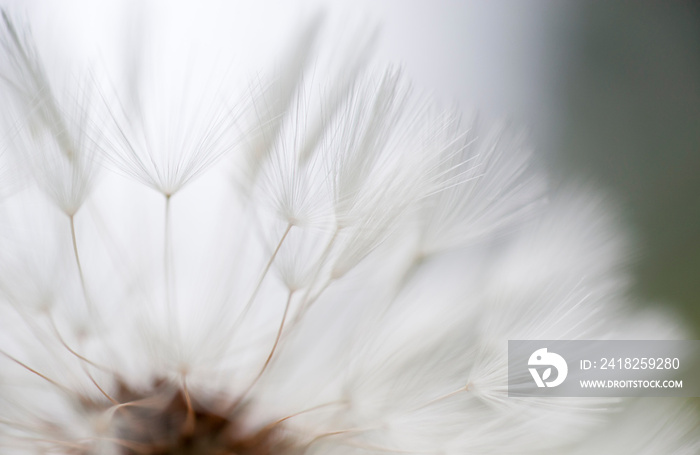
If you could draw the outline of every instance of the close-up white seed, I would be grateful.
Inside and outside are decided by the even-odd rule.
[[[224,455],[301,454],[699,454],[698,420],[695,408],[678,399],[508,397],[508,340],[689,339],[689,329],[673,313],[639,308],[630,296],[629,265],[634,254],[633,237],[603,190],[581,183],[553,186],[550,171],[537,160],[526,129],[444,103],[413,82],[401,64],[372,55],[377,35],[372,26],[340,31],[332,13],[302,12],[277,40],[259,43],[259,56],[245,44],[205,38],[230,33],[223,17],[169,23],[167,9],[135,13],[124,3],[110,30],[94,30],[90,11],[84,13],[81,44],[95,34],[95,50],[78,50],[65,18],[77,13],[67,6],[51,28],[35,7],[4,4],[0,32],[0,452],[4,454]]]

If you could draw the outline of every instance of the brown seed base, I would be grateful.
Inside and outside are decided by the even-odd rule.
[[[159,396],[166,397],[161,400],[159,405],[135,405],[122,408],[119,419],[119,443],[123,455],[282,455],[293,453],[292,445],[288,439],[283,436],[283,429],[278,425],[251,432],[244,424],[244,411],[240,410],[229,416],[222,415],[191,400],[191,408],[187,405],[187,396],[181,388],[169,390],[164,380],[154,386],[152,393],[137,393],[122,384],[118,394],[118,402],[133,402]]]

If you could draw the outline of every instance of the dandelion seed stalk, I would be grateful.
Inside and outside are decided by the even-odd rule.
[[[174,293],[174,279],[173,260],[171,222],[171,199],[172,195],[166,193],[165,198],[164,209],[163,255],[163,268],[164,284],[165,306],[166,313],[169,318],[169,328],[172,332],[172,335],[175,340],[179,340],[180,334],[178,313]]]
[[[73,251],[76,265],[78,270],[81,287],[83,294],[86,307],[89,313],[93,315],[95,314],[95,309],[89,295],[78,249],[77,239],[74,219],[76,215],[72,214],[69,216],[71,236]]]
[[[251,383],[234,403],[230,408],[229,413],[234,412],[237,407],[241,404],[246,397],[260,380],[271,362],[275,353],[283,332],[293,297],[295,293],[295,290],[290,290],[286,302],[281,322],[277,331],[273,345],[262,367]]]
[[[269,271],[279,251],[293,226],[290,222],[286,228],[275,248],[268,260],[260,275],[252,292],[239,316],[237,318],[236,322],[231,330],[232,334],[236,332],[236,330],[243,321],[250,310],[254,302],[263,282]]]

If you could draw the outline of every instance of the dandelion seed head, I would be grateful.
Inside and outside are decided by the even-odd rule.
[[[178,61],[175,73],[160,60],[134,55],[121,75],[95,66],[90,77],[65,78],[65,87],[54,82],[54,69],[37,53],[27,25],[5,13],[2,76],[7,104],[3,134],[6,169],[23,169],[31,178],[18,190],[0,192],[0,434],[2,453],[115,454],[216,454],[545,453],[695,453],[697,418],[679,402],[656,407],[625,399],[526,399],[507,397],[507,339],[623,339],[660,336],[683,337],[683,330],[674,319],[635,313],[627,302],[629,247],[603,198],[582,186],[549,192],[546,173],[533,164],[524,135],[505,125],[443,109],[410,84],[399,67],[378,67],[368,58],[376,34],[367,32],[321,70],[327,33],[321,15],[302,24],[279,63],[253,71],[252,83],[224,77],[234,65],[204,66],[185,71],[191,60]],[[634,439],[640,428],[651,437]]]

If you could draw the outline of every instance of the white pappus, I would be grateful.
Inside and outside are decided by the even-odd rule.
[[[92,67],[86,72],[48,64],[21,15],[4,10],[1,34],[2,152],[0,159],[0,452],[11,454],[584,454],[698,454],[697,415],[680,400],[508,398],[507,393],[507,339],[682,338],[682,329],[666,318],[637,314],[626,301],[628,246],[600,196],[581,186],[549,192],[545,173],[533,165],[523,134],[510,127],[438,107],[412,87],[397,67],[377,68],[368,63],[372,37],[348,47],[343,69],[323,70],[322,17],[313,18],[291,42],[280,64],[243,84],[218,65],[181,64],[175,72],[160,59],[133,57],[119,75]]]

